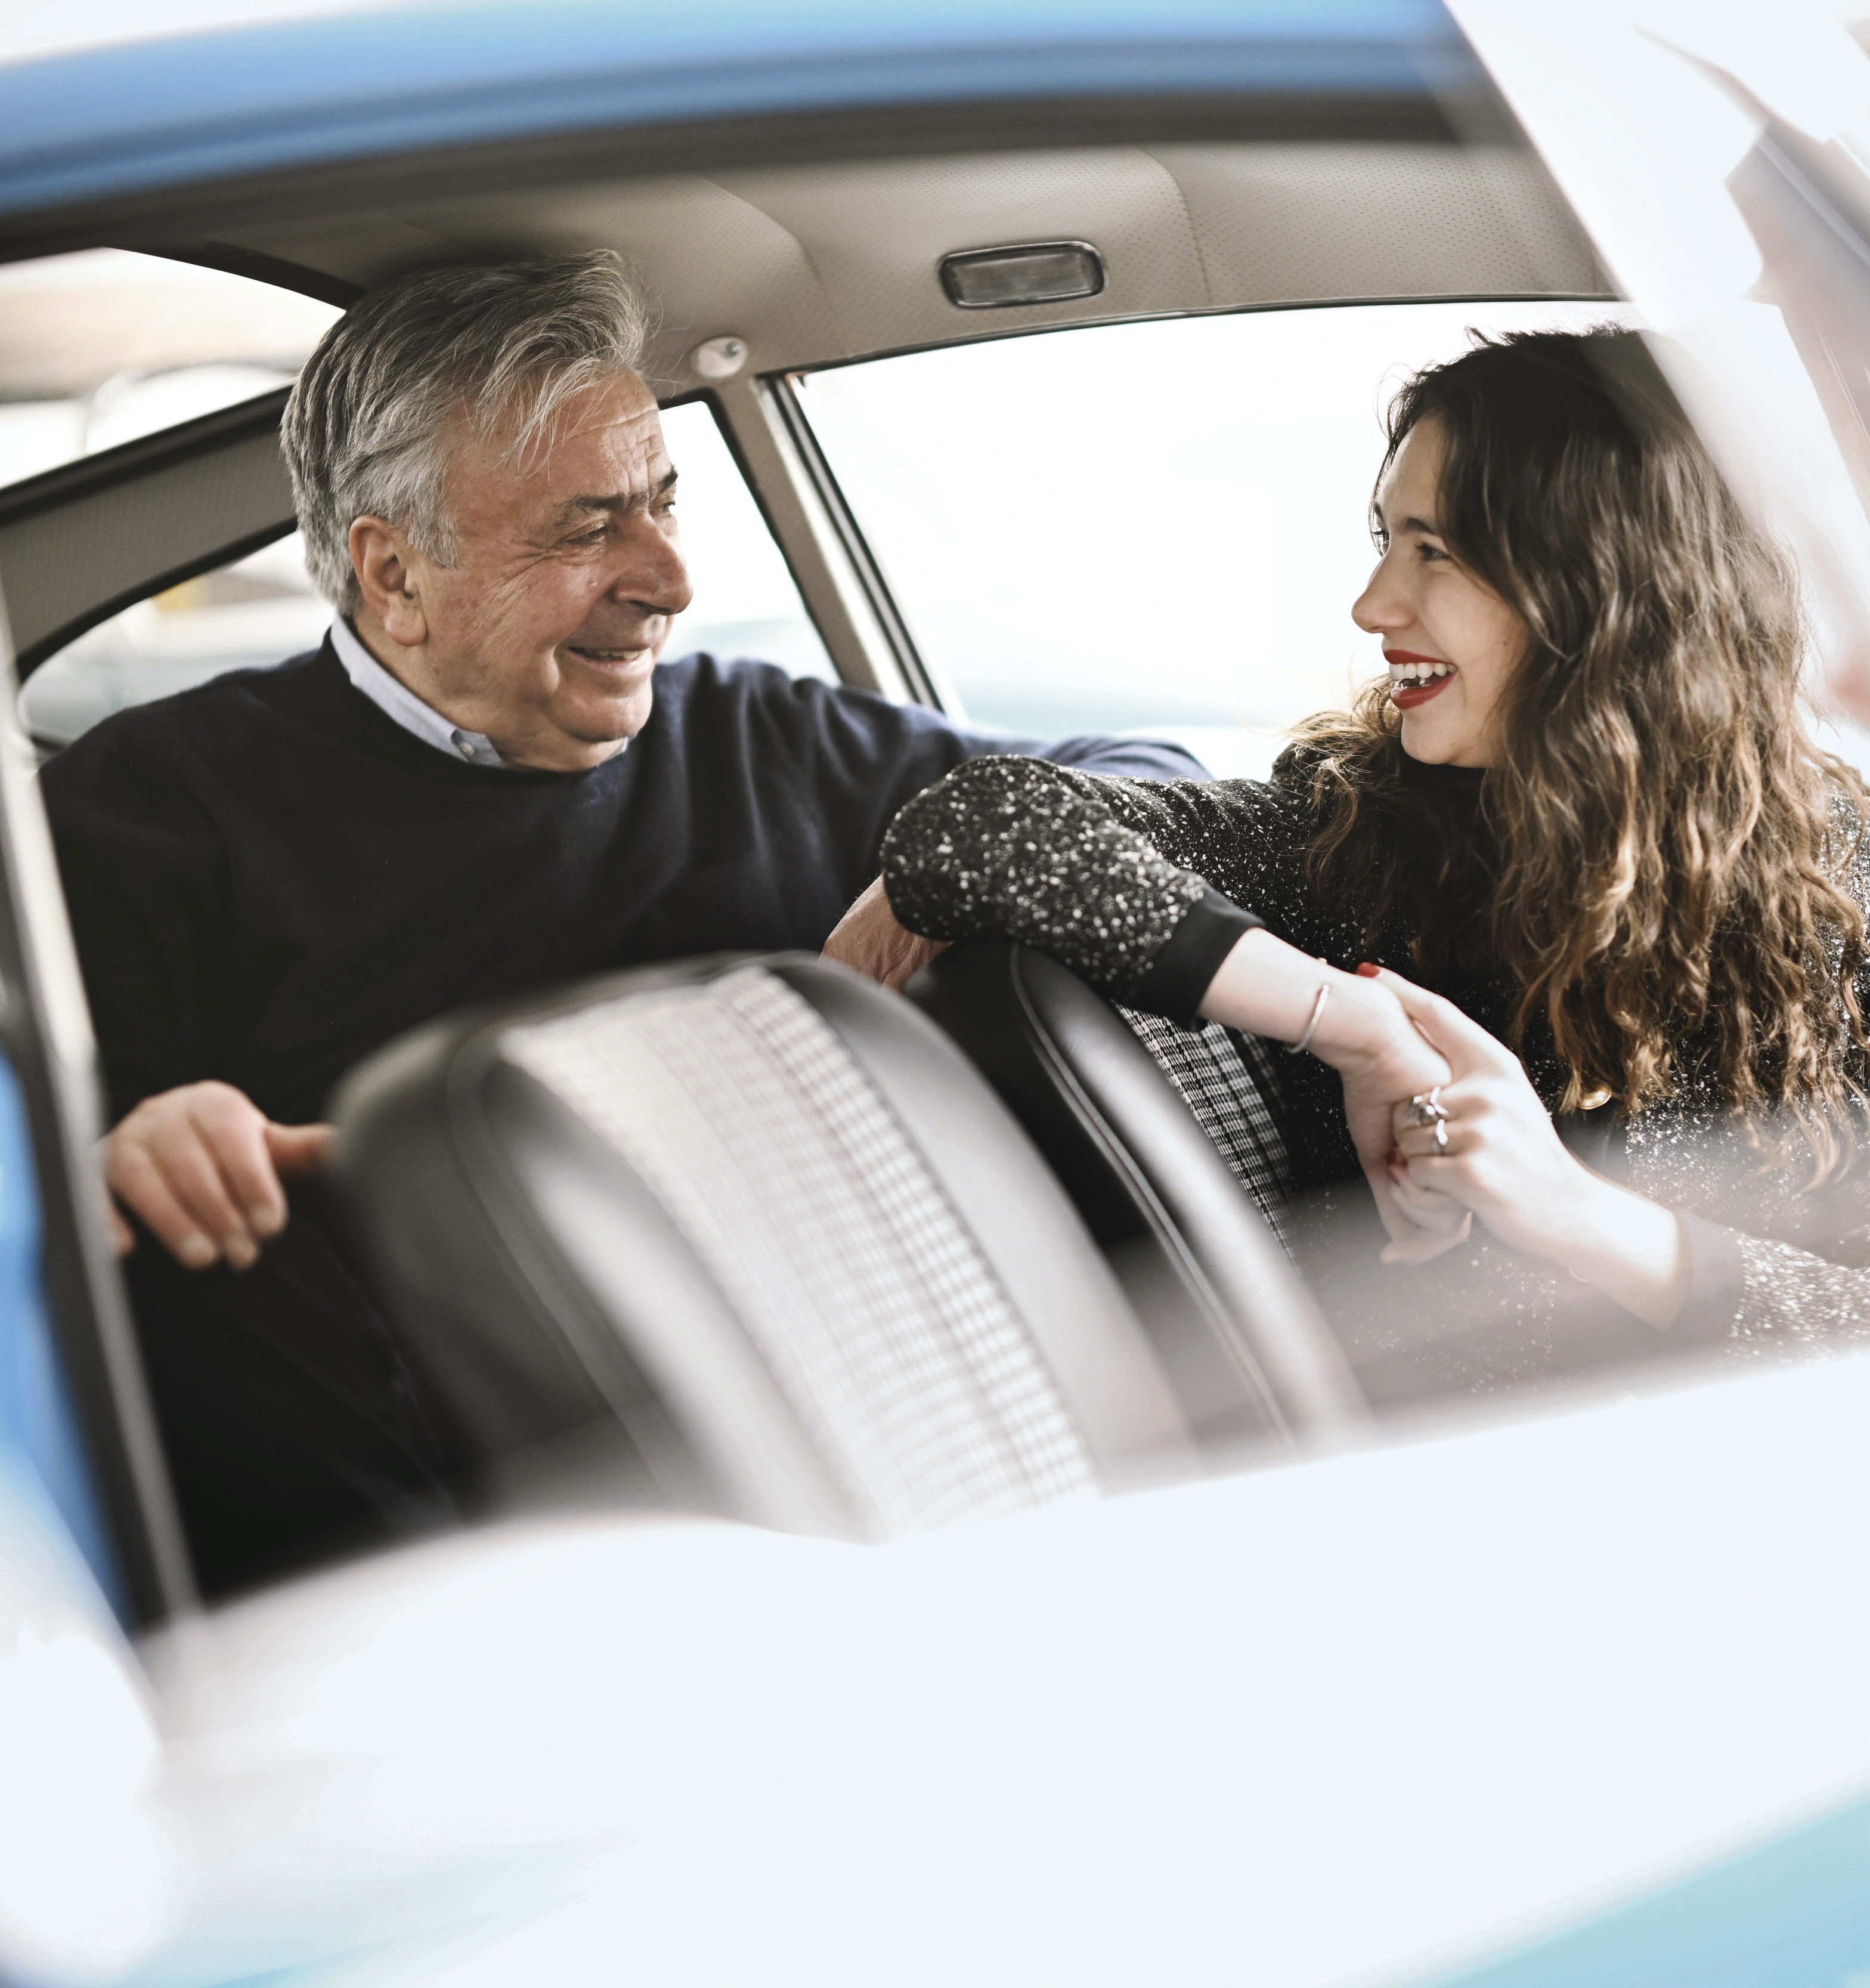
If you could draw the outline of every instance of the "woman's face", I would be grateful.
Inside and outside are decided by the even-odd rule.
[[[1459,563],[1447,549],[1438,524],[1439,485],[1444,443],[1436,424],[1426,421],[1409,431],[1376,493],[1375,520],[1382,556],[1352,612],[1359,627],[1382,636],[1393,702],[1402,714],[1401,742],[1406,752],[1419,762],[1468,767],[1494,765],[1503,749],[1499,707],[1509,678],[1527,651],[1528,631],[1516,611]]]

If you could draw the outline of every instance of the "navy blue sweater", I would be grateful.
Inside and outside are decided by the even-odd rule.
[[[239,672],[105,721],[47,766],[42,782],[116,1117],[145,1095],[208,1077],[231,1082],[282,1123],[316,1118],[334,1081],[355,1061],[405,1030],[453,1008],[612,969],[729,948],[817,948],[876,869],[881,836],[906,800],[962,761],[990,751],[1030,751],[1092,771],[1174,779],[1200,770],[1173,746],[1085,738],[1051,747],[960,729],[933,713],[753,664],[693,657],[659,668],[652,717],[622,755],[581,774],[470,766],[407,734],[351,685],[329,647],[275,669]]]
[[[624,753],[575,774],[464,765],[407,733],[351,685],[329,645],[274,669],[242,672],[109,718],[49,763],[42,779],[115,1119],[146,1095],[208,1077],[230,1082],[281,1122],[318,1118],[332,1084],[352,1063],[407,1029],[452,1009],[624,966],[731,948],[816,948],[876,870],[882,835],[908,799],[963,761],[986,752],[1030,750],[1091,771],[1174,779],[1201,770],[1174,747],[1092,738],[1051,746],[959,729],[934,714],[750,664],[693,657],[658,669],[653,715]],[[248,1274],[183,1273],[147,1238],[128,1265],[132,1300],[184,1513],[207,1587],[223,1591],[443,1483],[447,1459],[312,1183],[292,1190],[292,1223]]]

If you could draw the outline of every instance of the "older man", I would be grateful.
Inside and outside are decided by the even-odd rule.
[[[658,666],[673,620],[690,602],[656,400],[636,374],[644,312],[614,259],[603,255],[420,272],[374,292],[331,330],[305,367],[282,434],[312,573],[339,611],[322,648],[271,670],[241,672],[108,720],[49,765],[43,782],[103,1053],[111,1106],[107,1177],[120,1209],[160,1242],[131,1258],[132,1292],[192,1534],[211,1585],[440,1485],[447,1459],[318,1200],[323,1098],[347,1066],[404,1030],[452,1007],[612,968],[726,948],[817,948],[873,872],[880,836],[901,803],[957,762],[1009,743],[872,697],[702,656]],[[1198,773],[1173,749],[1079,740],[1051,755],[1104,772]]]

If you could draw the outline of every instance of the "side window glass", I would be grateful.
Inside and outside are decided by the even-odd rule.
[[[21,262],[0,270],[0,486],[289,384],[319,337],[341,314],[339,307],[225,272],[118,249],[98,249]],[[278,661],[317,642],[329,614],[309,583],[296,536],[127,609],[50,659],[28,681],[21,698],[25,725],[44,745],[62,744],[114,709],[189,686],[229,669]]]
[[[338,307],[228,272],[118,249],[95,249],[0,267],[0,486],[17,482],[76,459],[289,384],[326,328],[342,314]]]
[[[48,659],[26,681],[20,701],[25,728],[43,748],[57,749],[117,710],[187,689],[231,671],[274,664],[319,644],[332,613],[305,573],[302,539],[295,532],[261,551],[129,607]],[[666,654],[671,658],[705,649],[724,658],[752,658],[775,663],[795,674],[835,681],[835,673],[761,513],[707,405],[692,402],[664,411],[671,455],[680,472],[677,510],[694,584],[694,605],[677,623]]]
[[[670,455],[680,475],[677,499],[682,546],[694,587],[694,604],[677,623],[665,654],[670,658],[704,650],[724,660],[747,658],[775,663],[793,674],[836,681],[836,674],[780,552],[707,404],[698,400],[665,408],[661,417]]]
[[[305,568],[302,537],[295,532],[257,553],[135,604],[93,629],[42,664],[22,687],[19,706],[25,729],[43,748],[63,746],[115,711],[187,689],[233,670],[272,665],[319,645],[332,611],[314,587]]]
[[[1351,686],[1379,668],[1379,643],[1354,627],[1348,612],[1374,562],[1366,512],[1382,447],[1382,405],[1406,372],[1465,350],[1467,329],[1581,328],[1617,315],[1602,302],[1345,306],[1186,319],[1033,335],[851,365],[806,376],[799,390],[815,432],[918,641],[973,720],[1048,737],[1092,728],[1178,736],[1219,776],[1264,776],[1296,720],[1345,702]]]

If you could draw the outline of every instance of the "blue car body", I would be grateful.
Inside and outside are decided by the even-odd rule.
[[[453,6],[350,15],[140,43],[0,68],[0,214],[353,159],[591,130],[895,107],[1093,97],[1347,95],[1405,101],[1472,85],[1478,68],[1437,0],[1365,0],[1319,7],[1300,0],[1011,0],[881,6],[854,0],[775,8],[754,0],[714,0],[673,9],[599,0],[552,0],[537,6]]]
[[[923,106],[1094,98],[1336,95],[1402,103],[1433,101],[1475,85],[1478,65],[1437,0],[954,0],[882,6],[875,0],[815,0],[778,9],[758,0],[690,0],[679,7],[551,0],[546,5],[391,9],[175,37],[0,66],[0,218],[49,218],[99,201],[364,160],[569,134]],[[1436,1976],[1443,1988],[1837,1988],[1870,1966],[1870,1807],[1855,1805],[1484,1963]],[[0,1065],[0,1443],[35,1475],[103,1581],[112,1573],[37,1280],[37,1201],[16,1083]]]

